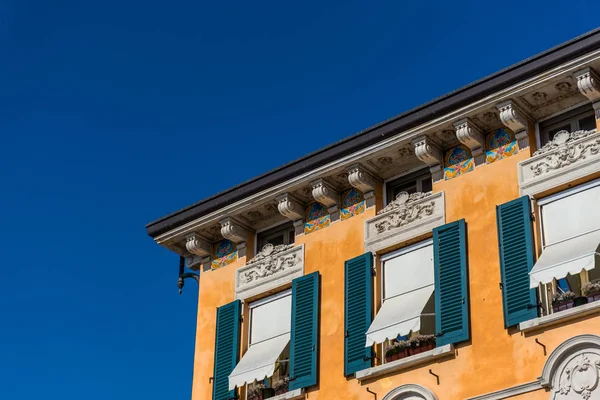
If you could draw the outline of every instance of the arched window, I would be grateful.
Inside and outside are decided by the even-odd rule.
[[[382,400],[438,400],[436,396],[428,389],[422,386],[413,384],[407,384],[398,387],[389,392]]]
[[[550,400],[588,400],[600,398],[600,336],[588,334],[573,337],[564,342],[555,349],[548,359],[543,369],[540,381],[543,386],[551,391]]]

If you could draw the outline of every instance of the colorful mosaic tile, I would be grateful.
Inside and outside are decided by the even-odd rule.
[[[325,206],[318,202],[314,202],[307,207],[306,212],[306,221],[304,227],[304,233],[306,234],[311,233],[320,229],[328,227],[330,223],[330,216]]]
[[[502,128],[488,134],[486,137],[486,163],[489,164],[501,159],[511,156],[518,153],[518,146],[514,133]]]
[[[365,203],[363,195],[361,191],[355,188],[351,188],[342,193],[342,206],[340,212],[340,216],[341,220],[345,220],[362,213],[365,211]]]
[[[448,180],[474,170],[474,161],[470,149],[464,145],[461,144],[454,147],[447,151],[445,155],[445,159],[444,176],[445,180]]]
[[[215,269],[223,267],[232,263],[237,260],[237,251],[234,243],[229,240],[221,240],[215,247],[215,258],[211,264],[212,269]]]

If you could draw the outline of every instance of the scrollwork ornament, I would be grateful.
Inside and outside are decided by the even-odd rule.
[[[530,167],[534,176],[536,176],[565,167],[585,159],[590,155],[597,155],[600,151],[600,138],[592,142],[584,143],[580,143],[576,145],[572,144],[573,141],[584,138],[596,132],[594,131],[579,131],[571,133],[564,131],[560,131],[555,136],[553,140],[537,151],[534,155],[550,153],[544,158]]]
[[[559,381],[558,387],[554,389],[554,394],[553,399],[559,400],[561,397],[570,395],[569,399],[579,396],[579,398],[586,400],[592,399],[592,395],[598,387],[599,381],[600,359],[592,361],[589,354],[584,353],[577,356],[570,361],[564,369]]]

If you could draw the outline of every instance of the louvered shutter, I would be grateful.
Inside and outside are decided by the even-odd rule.
[[[289,386],[290,390],[316,385],[317,381],[318,328],[319,302],[319,273],[316,272],[294,279],[292,283],[292,315],[290,349],[290,381]]]
[[[504,204],[497,207],[497,220],[503,299],[504,319],[506,328],[538,316],[535,290],[530,289],[529,274],[534,264],[533,238],[530,203],[528,196],[524,196],[520,198]]]
[[[436,327],[437,337],[436,341],[438,346],[469,340],[469,305],[466,237],[466,225],[464,219],[433,229],[435,288],[436,318]]]
[[[234,391],[228,391],[229,384],[228,379],[230,374],[234,369],[239,359],[240,339],[240,301],[236,300],[217,309],[216,337],[215,344],[213,382],[213,400],[226,400],[234,398]]]
[[[371,347],[365,347],[366,339],[366,333],[372,321],[372,253],[367,253],[345,262],[345,347],[344,374],[349,375],[371,366]]]

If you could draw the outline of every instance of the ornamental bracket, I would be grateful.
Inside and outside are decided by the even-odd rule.
[[[318,202],[328,207],[328,211],[330,215],[331,220],[334,221],[339,218],[339,207],[338,205],[339,193],[335,190],[326,182],[322,179],[319,179],[311,182],[312,192],[313,198]]]
[[[443,161],[442,151],[426,136],[422,135],[413,139],[412,143],[414,147],[415,154],[418,159],[426,164],[430,167],[430,171],[432,175],[432,180],[435,182],[441,180],[443,173],[442,169]]]
[[[351,186],[359,190],[363,193],[367,208],[371,207],[375,205],[375,188],[378,180],[366,171],[366,170],[361,164],[354,164],[347,168],[348,180]]]
[[[304,205],[298,200],[289,193],[284,193],[276,198],[278,205],[278,210],[281,215],[293,221],[294,226],[296,234],[302,234],[304,227]]]
[[[249,230],[244,227],[241,223],[230,217],[227,217],[220,220],[221,230],[221,234],[224,238],[232,241],[237,245],[238,257],[246,257],[246,242],[250,234]]]
[[[479,129],[475,126],[471,120],[465,118],[458,121],[453,124],[456,133],[457,139],[471,150],[476,166],[482,165],[485,161],[485,140],[483,135]]]
[[[502,123],[512,131],[514,132],[520,149],[523,149],[529,147],[528,128],[528,116],[511,100],[509,100],[496,105],[496,107],[500,112],[500,119]]]
[[[577,81],[577,85],[580,92],[590,100],[593,104],[594,110],[595,108],[596,119],[600,119],[600,78],[593,69],[589,67],[575,73],[575,77]]]

